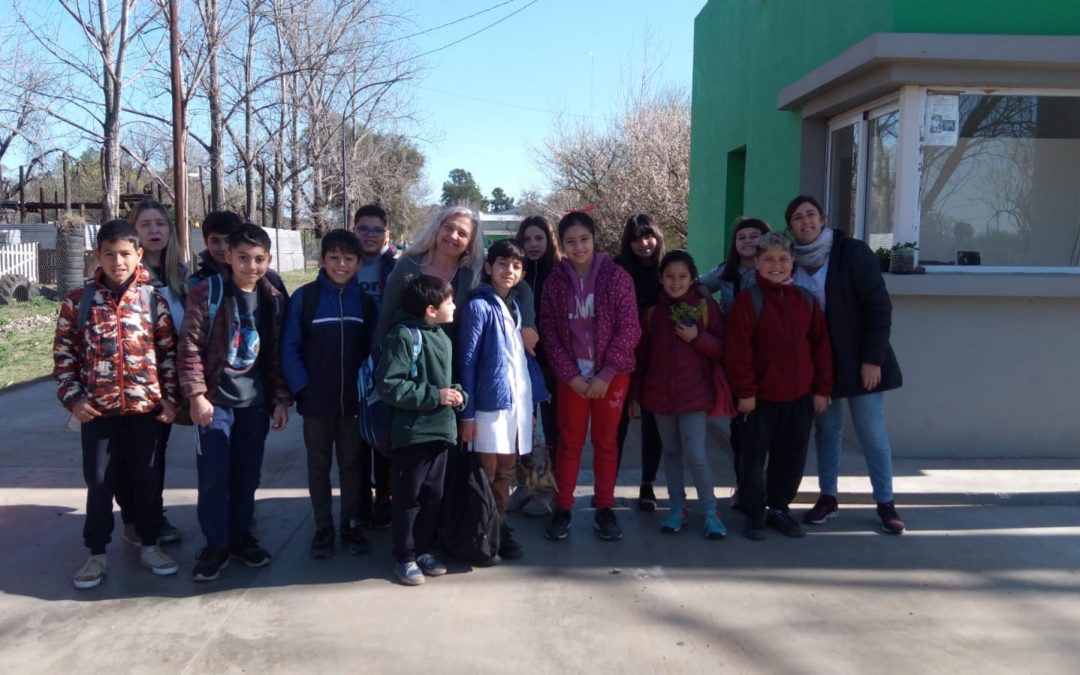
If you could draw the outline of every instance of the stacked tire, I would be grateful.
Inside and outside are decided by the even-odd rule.
[[[56,241],[57,260],[59,267],[57,274],[58,290],[59,297],[63,298],[72,290],[82,287],[85,280],[86,257],[85,222],[80,218],[71,214],[66,214],[59,219],[57,224]]]

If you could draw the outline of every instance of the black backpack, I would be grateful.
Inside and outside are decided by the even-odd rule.
[[[461,449],[451,449],[449,454],[439,532],[442,550],[450,555],[469,562],[482,563],[497,555],[500,543],[501,521],[489,483],[476,453]]]

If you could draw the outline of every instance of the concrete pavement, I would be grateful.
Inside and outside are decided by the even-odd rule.
[[[414,590],[392,583],[389,532],[373,532],[374,553],[313,562],[306,553],[313,530],[298,417],[282,434],[271,434],[257,506],[257,534],[276,560],[256,571],[232,563],[217,582],[197,584],[190,580],[191,561],[202,543],[196,523],[192,431],[178,427],[170,441],[166,501],[170,519],[187,531],[183,542],[165,547],[181,564],[180,575],[158,579],[139,567],[137,552],[116,536],[109,550],[110,576],[98,589],[77,592],[69,579],[86,557],[80,537],[85,496],[77,435],[67,430],[51,382],[0,394],[0,661],[5,672],[366,672],[632,672],[844,673],[883,672],[1073,673],[1080,669],[1080,460],[1008,461],[898,460],[896,501],[911,530],[900,538],[877,533],[862,457],[851,451],[845,457],[841,517],[795,541],[773,534],[762,544],[744,540],[739,515],[724,509],[731,533],[726,541],[706,542],[696,528],[670,537],[657,531],[664,511],[645,515],[633,509],[639,468],[632,450],[620,476],[618,515],[626,533],[623,542],[603,544],[591,532],[590,476],[584,471],[571,537],[559,544],[542,540],[543,520],[515,514],[511,523],[527,551],[524,560],[485,570],[451,563],[451,574]],[[713,456],[721,498],[731,491],[730,459],[721,438],[713,438]],[[817,490],[811,460],[798,509],[807,508]]]

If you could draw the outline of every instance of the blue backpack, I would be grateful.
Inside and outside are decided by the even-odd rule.
[[[360,367],[358,379],[359,401],[359,411],[358,415],[361,436],[364,442],[385,456],[389,456],[391,449],[391,427],[393,408],[380,399],[376,385],[375,374],[378,363],[378,355],[373,351]],[[418,376],[417,366],[422,346],[422,335],[419,328],[408,326],[412,339],[412,347],[409,378],[414,379]]]

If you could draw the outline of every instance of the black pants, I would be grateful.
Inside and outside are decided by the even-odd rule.
[[[81,425],[81,435],[84,477],[87,487],[86,519],[83,532],[84,542],[93,554],[104,554],[114,526],[113,501],[117,486],[123,481],[130,489],[130,502],[137,534],[144,545],[156,545],[161,524],[161,477],[162,439],[167,426],[156,420],[157,411],[143,414],[100,417]]]
[[[435,546],[447,464],[447,457],[451,444],[444,442],[431,442],[422,444],[401,447],[393,449],[393,523],[392,530],[394,553],[397,563],[414,562],[417,554],[432,552]]]
[[[650,484],[655,482],[662,457],[662,445],[654,414],[642,408],[641,413],[641,437],[642,469],[641,482]],[[620,468],[623,455],[624,444],[630,422],[629,413],[629,400],[627,400],[619,425],[617,438],[618,448],[618,460]]]
[[[335,452],[337,457],[340,492],[340,525],[345,526],[359,518],[359,505],[361,474],[360,460],[361,446],[358,418],[354,416],[338,417],[315,417],[305,416],[303,420],[303,433],[308,463],[308,486],[317,528],[333,528],[331,471]]]
[[[774,402],[758,399],[756,409],[741,424],[740,445],[739,502],[750,517],[761,517],[766,507],[786,510],[796,495],[803,476],[813,418],[812,396],[808,395],[800,399],[789,402]]]
[[[550,449],[547,454],[548,469],[554,475],[557,454],[554,449],[558,446],[559,432],[557,420],[557,393],[557,380],[552,370],[545,361],[541,359],[540,364],[545,386],[550,394],[550,400],[540,403],[540,420],[543,432],[545,446]]]
[[[124,471],[120,473],[114,493],[116,504],[120,508],[122,521],[125,525],[135,523],[134,490]],[[156,466],[160,479],[159,488],[156,498],[159,515],[163,513],[163,492],[165,477],[167,443],[171,435],[173,424],[162,424],[164,429],[160,444],[161,457]]]

